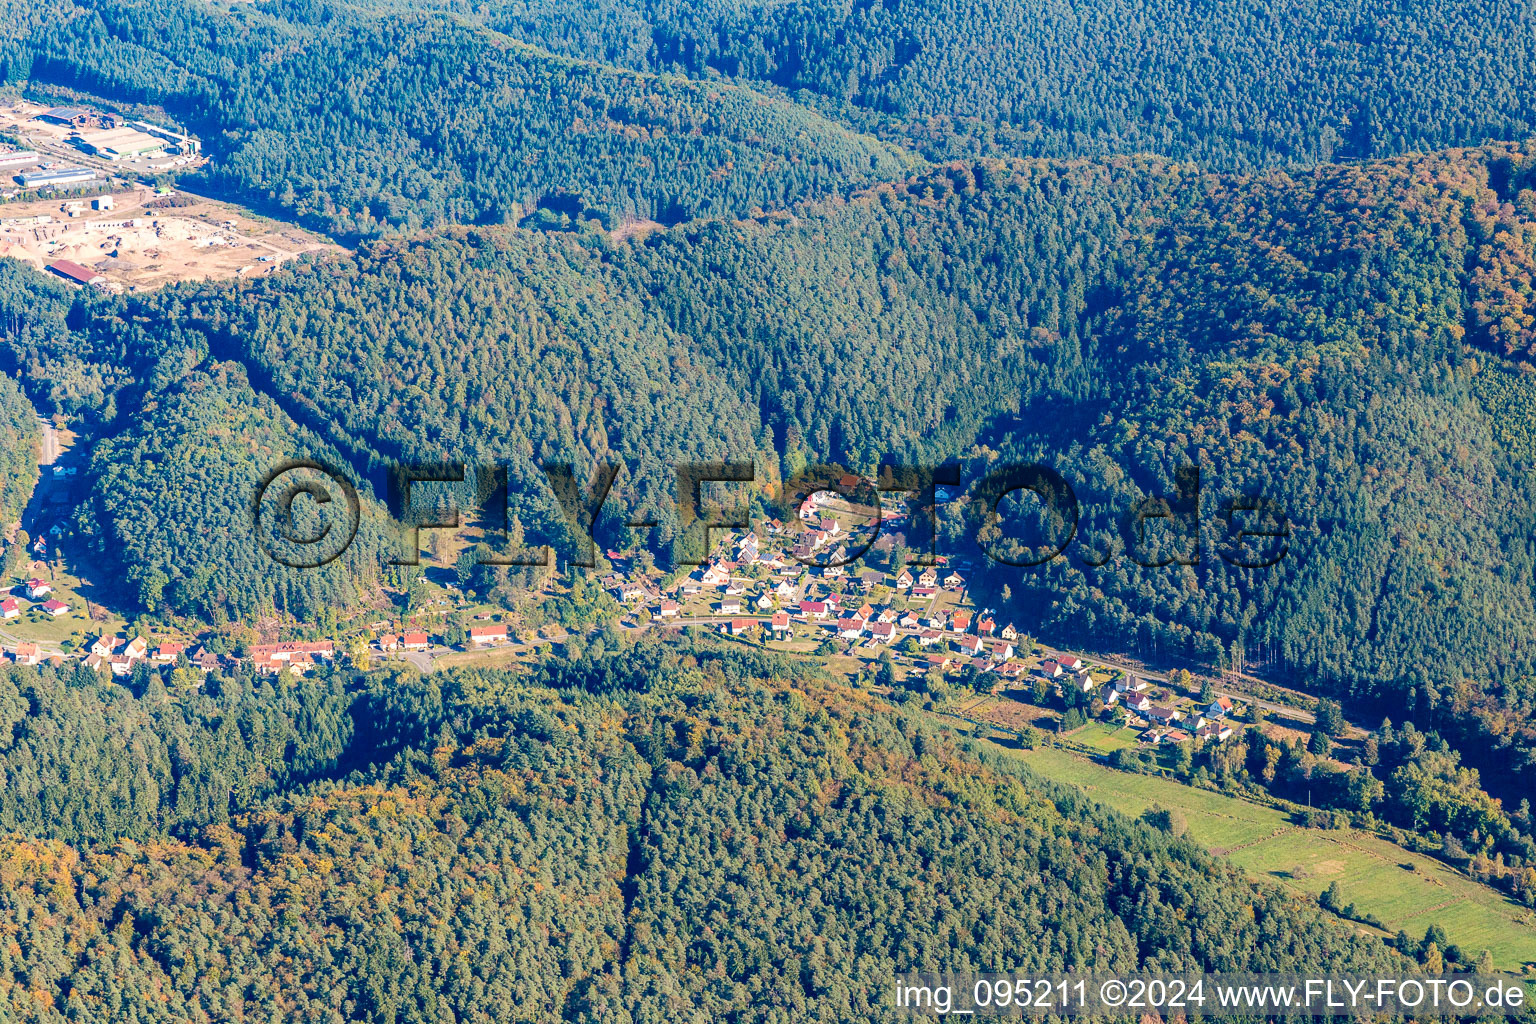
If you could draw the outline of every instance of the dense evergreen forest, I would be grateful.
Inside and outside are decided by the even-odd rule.
[[[543,47],[631,66],[725,75],[813,93],[852,120],[862,114],[937,158],[986,152],[1064,156],[1148,151],[1234,169],[1360,158],[1527,136],[1536,126],[1529,76],[1536,53],[1536,24],[1527,10],[1487,0],[1454,0],[1429,7],[1399,0],[1365,3],[1311,0],[1280,9],[1256,0],[1222,0],[1193,8],[1152,0],[1101,0],[1071,5],[1039,0],[895,0],[865,4],[748,0],[700,5],[657,0],[624,0],[595,4],[564,0],[374,0],[379,9],[451,9]]]
[[[1512,412],[1530,389],[1509,333],[1528,330],[1519,260],[1531,219],[1530,150],[1507,146],[1244,179],[1153,160],[959,164],[779,216],[689,225],[618,245],[597,231],[462,231],[384,243],[253,284],[179,288],[141,297],[44,297],[17,281],[11,358],[63,407],[132,427],[134,459],[103,453],[97,494],[108,544],[151,580],[142,600],[198,616],[315,607],[318,597],[277,596],[255,561],[227,570],[236,603],[191,583],[214,567],[178,553],[165,491],[132,467],[165,459],[184,436],[156,428],[187,401],[160,402],[203,359],[242,361],[289,415],[363,468],[389,461],[494,460],[510,465],[515,508],[533,533],[559,537],[562,522],[536,466],[549,458],[628,465],[599,531],[605,545],[631,511],[664,521],[648,540],[665,559],[673,546],[671,463],[687,458],[752,458],[764,485],[824,458],[871,470],[881,461],[961,461],[968,482],[1002,461],[1044,461],[1064,472],[1083,506],[1077,546],[1042,569],[988,572],[977,586],[1010,589],[1017,614],[1069,639],[1134,646],[1148,654],[1273,668],[1423,725],[1460,731],[1498,778],[1532,779],[1534,600],[1525,430]],[[1199,565],[1143,568],[1157,554],[1132,535],[1126,515],[1146,495],[1173,495],[1180,465],[1199,465],[1204,497]],[[1223,561],[1221,502],[1245,494],[1276,501],[1291,521],[1290,556],[1263,572]],[[976,526],[956,521],[946,541],[959,551]],[[369,580],[362,553],[349,578]]]
[[[34,409],[14,378],[0,375],[0,522],[16,522],[30,499],[39,478],[38,460],[40,452],[41,436]]]
[[[883,991],[896,969],[1212,969],[1268,971],[1324,962],[1337,971],[1400,968],[1395,954],[1273,891],[1256,891],[1189,843],[1120,817],[867,698],[762,656],[644,646],[620,656],[557,665],[536,679],[490,672],[360,678],[338,674],[278,685],[247,676],[215,677],[197,692],[168,691],[159,676],[122,684],[22,668],[0,671],[0,743],[7,836],[0,844],[0,1004],[10,1020],[147,1020],[460,1021],[873,1020],[884,1014]]]
[[[554,55],[440,18],[355,19],[319,6],[290,23],[246,4],[230,10],[169,0],[128,0],[69,10],[0,46],[0,79],[29,79],[166,107],[205,135],[220,157],[204,186],[264,205],[335,234],[354,236],[452,223],[593,219],[606,227],[639,218],[672,222],[696,216],[737,216],[899,174],[913,162],[896,148],[827,120],[810,110],[744,86],[622,70]]]
[[[1257,668],[1379,720],[1354,771],[1334,772],[1326,752],[1343,717],[1326,701],[1310,747],[1250,734],[1190,757],[1175,773],[1247,794],[1316,795],[1319,806],[1438,836],[1447,858],[1527,899],[1536,772],[1536,477],[1536,141],[1536,18],[1515,4],[1304,1],[1283,12],[1246,0],[1183,8],[1124,0],[674,4],[635,0],[279,0],[229,5],[178,0],[0,0],[0,82],[36,97],[161,108],[202,135],[213,162],[186,183],[336,235],[351,252],[295,260],[269,276],[124,294],[74,287],[0,258],[0,517],[12,518],[36,484],[34,411],[66,418],[90,443],[89,496],[73,522],[112,576],[106,596],[125,612],[192,626],[249,623],[317,636],[404,586],[382,475],[391,463],[493,462],[507,467],[514,535],[576,553],[542,465],[623,466],[595,536],[675,566],[685,537],[673,511],[678,461],[752,461],[758,508],[804,466],[954,465],[968,491],[999,466],[1039,461],[1060,471],[1080,502],[1075,537],[1062,556],[1032,569],[986,562],[1039,549],[1064,522],[1011,498],[999,523],[974,499],[942,509],[940,548],[966,564],[973,600],[1050,639],[1217,667]],[[140,669],[115,681],[86,670],[0,666],[0,1018],[26,1020],[584,1021],[873,1020],[896,969],[1403,969],[1399,951],[1248,882],[1164,830],[1121,818],[811,669],[690,638],[628,649],[611,629],[587,656],[578,642],[523,673],[320,670],[300,680]],[[266,476],[294,458],[340,467],[359,483],[358,506],[300,504],[300,532],[357,528],[345,556],[319,569],[278,567]],[[1257,498],[1287,518],[1287,556],[1260,569],[1232,557],[1224,511]],[[584,575],[535,619],[584,629],[604,594]],[[461,563],[458,581],[528,595],[538,574]],[[1187,484],[1197,466],[1202,494],[1144,533],[1134,510]]]

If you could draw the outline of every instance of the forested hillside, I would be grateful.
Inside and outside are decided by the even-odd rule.
[[[443,18],[356,19],[343,7],[307,7],[287,21],[249,6],[230,10],[172,0],[111,0],[85,5],[8,43],[4,76],[165,106],[206,136],[218,159],[206,185],[248,201],[259,201],[332,234],[355,236],[450,223],[591,219],[606,227],[636,218],[675,221],[695,216],[738,216],[898,175],[912,162],[900,152],[796,105],[740,86],[623,70],[554,55]]]
[[[130,431],[101,442],[91,457],[92,502],[79,518],[93,545],[129,589],[122,596],[148,612],[168,610],[206,622],[250,620],[272,612],[315,623],[333,622],[335,613],[375,598],[384,563],[397,555],[399,535],[377,502],[362,496],[355,516],[338,493],[324,506],[305,499],[291,505],[296,524],[253,516],[253,502],[264,480],[290,460],[303,459],[337,467],[343,461],[311,433],[295,425],[270,398],[252,392],[239,365],[217,364],[183,379],[148,403]],[[313,568],[299,559],[306,548],[278,542],[283,533],[303,538],[321,536],[326,530],[357,535],[338,560]],[[280,500],[282,483],[270,498]]]
[[[566,0],[389,0],[374,7],[452,9],[541,46],[632,66],[726,75],[812,91],[850,119],[865,114],[937,157],[993,152],[1052,156],[1152,152],[1232,169],[1362,158],[1526,136],[1536,129],[1531,70],[1536,64],[1536,26],[1525,9],[1489,0],[1455,0],[1430,6],[1397,0],[1363,3],[1311,0],[1280,9],[1259,0],[1222,0],[1197,6],[1118,0],[1065,4],[1042,0],[902,0],[873,4],[742,0],[704,5],[638,0],[592,4]]]
[[[979,759],[930,727],[765,658],[659,649],[558,667],[533,683],[500,673],[380,677],[361,687],[340,677],[277,687],[248,678],[216,678],[197,694],[171,699],[156,681],[135,694],[91,676],[65,682],[48,669],[0,671],[8,836],[0,845],[1,1006],[16,1021],[231,1020],[280,1015],[286,1020],[441,1021],[877,1020],[892,973],[902,969],[1279,969],[1326,962],[1335,970],[1392,969],[1396,956],[1272,892],[1257,892],[1187,843],[1108,813],[1005,762]],[[79,773],[67,807],[49,807],[43,783]],[[105,780],[137,777],[132,807]],[[133,744],[108,741],[103,728],[132,729]],[[205,787],[227,785],[230,801],[203,799]],[[192,771],[167,774],[168,756]],[[129,837],[84,845],[90,835]]]
[[[40,453],[41,436],[34,409],[14,378],[0,375],[0,521],[7,522],[17,521],[30,498],[39,478],[38,460]]]
[[[1329,169],[1297,177],[1226,178],[1156,161],[954,165],[900,184],[753,222],[694,225],[615,247],[597,235],[480,231],[372,247],[345,261],[309,265],[263,282],[100,300],[67,345],[72,366],[127,366],[122,400],[141,401],[208,353],[244,362],[287,411],[365,468],[385,460],[492,459],[512,466],[514,500],[529,526],[561,532],[538,462],[619,460],[628,466],[598,537],[608,545],[631,509],[669,520],[674,460],[751,457],[765,484],[807,463],[830,458],[872,470],[880,460],[960,460],[970,482],[1000,459],[1048,461],[1068,477],[1084,506],[1078,545],[1044,569],[991,571],[978,586],[1011,589],[1019,614],[1065,637],[1134,646],[1150,654],[1276,668],[1399,714],[1450,718],[1496,739],[1482,766],[1529,778],[1532,738],[1518,718],[1530,704],[1536,610],[1524,509],[1531,505],[1523,435],[1483,384],[1502,373],[1468,343],[1504,353],[1527,279],[1506,254],[1526,229],[1528,151],[1497,148]],[[1206,498],[1200,566],[1147,568],[1123,518],[1144,495],[1173,493],[1176,468],[1199,464]],[[1279,503],[1293,523],[1289,558],[1260,573],[1221,560],[1220,500],[1258,494]],[[29,365],[50,366],[48,334],[47,321],[18,333]],[[107,507],[157,506],[120,497],[136,484],[105,459]],[[647,539],[665,558],[674,537],[666,523]],[[159,450],[170,437],[151,428],[135,444]],[[176,610],[206,615],[209,607],[172,594]],[[1505,318],[1486,315],[1489,295],[1513,307]],[[107,381],[107,370],[70,374]]]

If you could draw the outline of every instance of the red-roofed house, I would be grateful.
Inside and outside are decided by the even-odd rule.
[[[776,634],[790,632],[791,628],[790,617],[787,612],[781,610],[773,614],[770,622],[771,630]]]
[[[413,650],[418,651],[427,649],[429,642],[428,634],[424,632],[407,632],[402,637],[402,647],[409,651]]]
[[[482,647],[504,642],[508,639],[508,629],[504,624],[482,627],[472,627],[467,631],[471,646]]]
[[[17,617],[21,614],[18,602],[12,598],[6,598],[0,601],[0,618],[8,619]]]
[[[16,646],[14,654],[15,663],[22,665],[37,665],[41,659],[38,646],[33,643],[23,643]]]
[[[839,619],[837,625],[839,636],[845,639],[857,639],[862,635],[864,627],[864,620],[852,616]]]
[[[70,609],[69,605],[61,601],[50,599],[41,605],[42,609],[48,614],[54,618],[67,613]]]
[[[26,596],[30,599],[35,601],[51,593],[52,589],[51,585],[42,579],[33,578],[28,580],[25,585]]]

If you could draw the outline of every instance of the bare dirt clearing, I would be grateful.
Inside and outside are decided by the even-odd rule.
[[[0,256],[11,256],[42,268],[59,259],[73,261],[105,277],[110,287],[128,291],[154,289],[175,281],[264,276],[302,253],[324,251],[341,252],[341,248],[305,231],[258,220],[229,205],[181,193],[157,197],[150,189],[136,188],[111,194],[110,209],[93,209],[93,200],[60,198],[0,206]]]

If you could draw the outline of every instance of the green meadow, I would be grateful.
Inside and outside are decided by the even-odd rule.
[[[1052,747],[1017,752],[1032,770],[1049,779],[1080,786],[1105,805],[1136,816],[1155,803],[1183,814],[1190,837],[1258,878],[1314,898],[1337,880],[1345,898],[1362,914],[1373,914],[1394,933],[1401,928],[1418,938],[1431,923],[1439,923],[1451,940],[1473,954],[1489,948],[1499,969],[1519,973],[1527,964],[1536,965],[1536,914],[1437,861],[1407,851],[1376,836],[1356,831],[1327,831],[1297,827],[1282,811],[1187,786],[1169,779],[1121,772]]]

